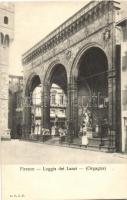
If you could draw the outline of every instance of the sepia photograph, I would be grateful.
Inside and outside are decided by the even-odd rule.
[[[86,173],[99,172],[106,173],[110,167],[108,164],[115,164],[119,166],[120,170],[113,168],[109,169],[117,174],[123,169],[127,172],[127,1],[116,1],[98,0],[96,1],[7,1],[0,2],[0,111],[1,160],[2,168],[1,173],[3,177],[3,188],[9,187],[14,176],[8,173],[12,170],[16,174],[28,173],[28,174],[43,171],[43,174],[48,173],[49,178],[46,179],[46,186],[49,179],[53,182],[53,177],[49,175],[58,172],[56,179],[58,181],[60,172],[67,175],[67,173],[80,173],[76,176],[81,176],[84,170]],[[2,200],[21,199],[27,200],[32,199],[40,200],[41,198],[25,198],[24,192],[15,194],[8,193]],[[42,199],[79,199],[78,195],[74,197],[68,194],[60,198],[60,195],[48,196],[42,195]],[[121,174],[119,185],[125,183],[123,177],[127,177],[127,174]],[[92,196],[86,194],[85,199],[97,199],[93,192]],[[125,189],[125,185],[121,189],[123,196]],[[111,198],[116,198],[112,192]],[[107,196],[98,196],[103,199]],[[39,174],[35,178],[35,184],[38,176]],[[111,176],[117,178],[113,173]],[[66,184],[62,182],[64,188]],[[65,182],[69,179],[66,177]],[[8,178],[8,182],[4,181]],[[21,182],[25,180],[21,178]],[[70,179],[70,184],[73,184]]]

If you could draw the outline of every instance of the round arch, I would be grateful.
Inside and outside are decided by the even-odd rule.
[[[31,137],[32,134],[36,135],[35,136],[41,132],[41,104],[42,106],[41,99],[41,79],[39,75],[37,73],[33,72],[34,73],[30,74],[27,80],[26,84],[24,88],[24,103],[23,120],[23,137],[28,138],[26,137]],[[38,90],[36,92],[36,89],[40,89]]]
[[[66,109],[64,105],[66,101],[67,95],[67,72],[65,66],[62,64],[61,64],[59,60],[56,60],[50,64],[45,74],[43,82],[43,97],[42,95],[43,101],[43,127],[45,128],[49,128],[51,131],[52,134],[52,126],[54,129],[56,118],[57,118],[58,123],[56,124],[60,126],[65,123],[66,113]]]
[[[107,54],[103,48],[100,44],[93,42],[95,43],[89,43],[84,46],[80,49],[76,55],[76,56],[72,64],[70,72],[70,77],[69,75],[70,79],[70,83],[71,82],[75,81],[78,76],[79,62],[81,58],[87,51],[88,50],[92,48],[99,48],[105,55],[107,59],[107,66],[108,64],[108,56]]]
[[[3,45],[4,41],[4,35],[1,31],[0,33],[0,45]]]
[[[8,34],[6,35],[5,36],[4,41],[4,45],[5,47],[9,47],[10,39]]]
[[[45,89],[46,86],[51,86],[53,82],[56,84],[58,84],[67,94],[67,72],[65,66],[59,61],[61,60],[56,60],[52,62],[49,66],[45,74],[43,82],[43,88]]]
[[[40,82],[41,85],[41,80],[40,75],[34,72],[31,74],[30,74],[27,80],[25,87],[25,95],[28,96],[30,95],[31,89],[34,89],[32,88],[36,87],[36,85]],[[36,78],[37,79],[37,83],[36,81],[33,85],[33,83]]]
[[[54,61],[49,65],[47,70],[46,71],[43,82],[43,84],[46,83],[48,84],[50,81],[51,74],[53,69],[55,66],[60,64],[60,60],[56,60]]]
[[[71,100],[73,97],[74,101],[70,106],[71,106],[70,117],[74,122],[73,126],[75,127],[75,132],[79,133],[80,131],[83,132],[83,128],[87,123],[88,129],[91,133],[90,137],[95,137],[94,133],[97,132],[96,136],[100,138],[102,137],[101,132],[101,128],[100,128],[103,122],[107,123],[108,121],[108,100],[109,102],[108,96],[109,92],[108,91],[108,57],[106,53],[103,48],[99,44],[95,43],[89,43],[81,49],[80,50],[77,54],[72,65],[70,73],[70,81],[71,87],[75,89],[75,91],[73,95],[75,97],[70,96]],[[107,129],[103,135],[103,137],[107,137],[108,135]]]

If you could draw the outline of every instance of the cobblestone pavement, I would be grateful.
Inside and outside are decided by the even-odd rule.
[[[3,164],[79,164],[96,163],[100,164],[113,163],[127,163],[127,155],[120,154],[116,153],[108,153],[93,151],[89,151],[88,149],[84,150],[66,147],[59,146],[55,146],[44,144],[37,143],[33,142],[24,141],[16,140],[13,140],[9,141],[2,141],[1,149],[2,161]]]

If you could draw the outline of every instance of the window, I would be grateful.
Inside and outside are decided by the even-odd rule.
[[[5,35],[4,46],[7,47],[9,46],[9,42],[10,38],[9,40],[9,35]]]
[[[2,45],[4,41],[4,37],[3,33],[0,33],[0,45]]]
[[[61,109],[60,112],[63,113],[64,113],[64,110]]]
[[[54,95],[52,95],[51,102],[52,104],[56,104],[56,96]]]
[[[51,114],[55,114],[55,109],[51,109]]]
[[[63,105],[64,103],[64,99],[63,95],[60,95],[60,104]]]
[[[4,24],[8,24],[8,17],[6,15],[4,18]]]

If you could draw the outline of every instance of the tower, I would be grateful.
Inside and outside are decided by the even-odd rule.
[[[10,45],[13,40],[14,36],[14,4],[5,2],[1,3],[0,4],[0,130],[1,138],[4,139],[9,139],[10,137],[10,135],[8,127],[8,95],[9,77],[9,49]]]

